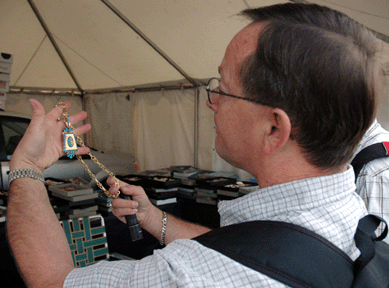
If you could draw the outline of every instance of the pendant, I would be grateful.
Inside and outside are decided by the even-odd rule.
[[[67,119],[67,128],[64,129],[63,136],[63,150],[71,160],[75,155],[75,151],[79,150],[78,149],[76,139],[73,130],[70,125],[69,119]]]

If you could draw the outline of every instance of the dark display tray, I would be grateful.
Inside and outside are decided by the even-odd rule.
[[[236,179],[235,178],[221,177],[216,177],[214,178],[198,179],[196,180],[199,185],[199,186],[212,187],[222,187],[229,184],[234,184],[236,183]]]
[[[240,182],[244,184],[243,185],[239,185],[235,183],[225,185],[221,187],[218,187],[219,189],[227,191],[238,192],[241,187],[245,187],[258,186],[258,184],[257,183],[242,181]]]
[[[147,187],[162,188],[168,188],[179,187],[181,184],[181,179],[171,178],[173,177],[156,176],[152,176],[154,177],[147,177],[145,180],[145,184]]]
[[[130,174],[128,175],[123,175],[125,176],[118,175],[116,176],[118,179],[131,185],[140,186],[144,186],[146,182],[147,178],[147,176],[134,174]]]

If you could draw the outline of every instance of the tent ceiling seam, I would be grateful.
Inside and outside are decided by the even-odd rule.
[[[119,85],[123,85],[123,84],[117,81],[110,76],[108,75],[103,71],[91,62],[88,60],[83,56],[76,51],[66,43],[59,38],[57,37],[59,36],[54,35],[58,40],[59,41],[82,59],[87,63],[89,64],[104,75]]]
[[[250,9],[251,7],[250,6],[247,2],[247,0],[242,0],[247,8]]]
[[[83,96],[89,94],[123,93],[148,92],[166,90],[171,90],[192,89],[205,84],[198,80],[200,84],[194,85],[190,83],[165,85],[137,87],[121,87],[101,89],[82,90],[67,88],[58,88],[36,87],[26,87],[10,86],[8,94],[16,94],[20,93],[31,94],[54,95],[56,96],[59,95]]]
[[[33,54],[32,56],[21,73],[15,82],[15,86],[16,86],[18,82],[24,74],[27,69],[32,61],[43,44],[44,41],[47,37],[47,35],[45,34],[41,42],[38,46],[36,50]]]
[[[124,22],[147,43],[159,54],[174,68],[191,83],[195,86],[199,85],[181,68],[167,55],[140,30],[125,16],[112,4],[107,0],[101,0],[106,6]]]
[[[65,67],[69,73],[71,77],[80,91],[84,91],[83,90],[65,58],[58,46],[54,38],[43,19],[41,15],[33,1],[34,0],[27,0],[41,25],[52,44],[58,55],[62,61]]]

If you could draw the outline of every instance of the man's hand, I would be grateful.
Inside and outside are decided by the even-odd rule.
[[[63,120],[57,121],[62,115],[64,109],[59,106],[52,109],[49,113],[45,114],[45,110],[41,103],[33,98],[29,100],[32,107],[32,118],[23,138],[21,140],[13,155],[10,165],[11,170],[18,168],[30,168],[42,172],[64,155],[62,139],[62,133],[65,128],[65,124]],[[69,117],[70,121],[72,125],[76,124],[84,120],[88,114],[83,111]],[[76,136],[88,132],[91,128],[90,124],[86,124],[73,130]],[[77,155],[85,154],[90,150],[85,147],[78,147]],[[68,110],[70,107],[70,102],[63,103]]]
[[[162,211],[151,203],[142,187],[130,185],[122,181],[118,180],[121,193],[131,196],[133,200],[126,200],[118,198],[112,200],[113,209],[112,213],[124,223],[126,223],[124,215],[132,215],[136,214],[139,223],[142,227],[159,240],[161,240],[162,221]],[[211,230],[206,227],[181,220],[168,213],[168,221],[165,238],[165,243],[168,244],[177,239],[191,239]],[[109,194],[117,195],[118,189],[115,185],[113,177],[109,177],[107,180],[107,184],[111,186],[109,190]]]
[[[152,209],[156,207],[151,203],[142,187],[138,186],[131,185],[119,180],[119,186],[121,193],[132,196],[132,201],[122,199],[118,198],[112,200],[113,209],[112,213],[120,220],[125,223],[125,215],[132,215],[136,214],[138,221],[141,226],[149,216]],[[118,195],[118,189],[115,185],[113,177],[109,177],[107,180],[107,184],[110,185],[109,193],[113,195]]]

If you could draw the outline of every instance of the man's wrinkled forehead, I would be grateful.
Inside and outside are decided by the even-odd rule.
[[[225,56],[221,66],[219,68],[219,73],[223,73],[225,61],[228,57],[228,61],[229,67],[232,63],[237,69],[243,61],[254,52],[257,46],[259,33],[263,26],[263,23],[257,23],[252,23],[244,28],[237,34],[234,37],[229,44],[226,50]]]

